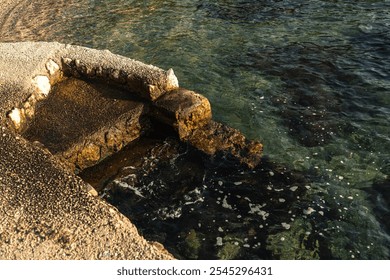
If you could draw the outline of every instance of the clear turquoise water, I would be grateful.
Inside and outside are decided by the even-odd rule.
[[[198,91],[210,99],[215,119],[239,129],[250,138],[261,140],[265,146],[264,153],[271,161],[303,175],[306,179],[302,186],[306,191],[288,207],[268,210],[272,216],[284,216],[294,208],[294,221],[281,221],[275,218],[268,226],[275,228],[260,237],[264,254],[251,252],[253,258],[300,258],[385,259],[389,257],[390,203],[390,1],[257,1],[253,0],[237,1],[130,1],[122,0],[88,1],[84,0],[37,3],[16,11],[2,30],[2,41],[29,40],[53,40],[105,49],[165,68],[173,68],[182,86]],[[243,181],[242,189],[251,189],[251,196],[261,196],[260,179],[245,172],[233,180]],[[243,232],[237,239],[220,232],[223,243],[245,245]],[[210,178],[210,182],[234,183],[228,175]],[[186,237],[193,238],[197,232],[188,231]],[[285,182],[282,187],[286,190],[294,186]],[[35,19],[33,11],[40,11],[41,16]],[[254,219],[249,223],[255,226],[258,220]],[[249,218],[253,214],[244,212]]]

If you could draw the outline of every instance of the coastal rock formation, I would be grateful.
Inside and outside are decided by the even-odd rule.
[[[262,144],[256,141],[250,141],[247,139],[237,130],[222,124],[214,121],[210,121],[204,126],[198,129],[195,129],[188,135],[187,140],[193,146],[209,155],[213,155],[217,153],[223,153],[231,155],[250,168],[256,167],[259,163],[261,159],[261,153],[263,148]]]
[[[75,174],[113,154],[142,135],[165,125],[171,126],[179,139],[210,155],[221,153],[231,156],[251,168],[260,162],[262,147],[260,143],[248,140],[238,131],[213,121],[210,102],[202,95],[179,87],[178,81],[172,69],[165,70],[105,51],[55,43],[27,43],[0,44],[0,122],[2,131],[0,159],[0,179],[2,210],[6,214],[0,229],[0,258],[87,259],[169,259],[173,257],[159,245],[149,243],[140,236],[132,224],[114,208],[96,196],[96,191]]]
[[[205,125],[210,121],[212,117],[211,106],[207,98],[192,91],[180,88],[175,90],[169,91],[155,102],[154,103],[154,117],[159,121],[165,123],[174,127],[181,139],[186,139],[192,131]]]

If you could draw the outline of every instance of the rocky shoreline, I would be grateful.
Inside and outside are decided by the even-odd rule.
[[[173,259],[172,255],[159,244],[147,241],[139,235],[134,225],[115,208],[99,198],[93,188],[79,178],[76,174],[108,157],[156,126],[168,126],[176,133],[178,138],[211,156],[217,153],[227,154],[248,167],[255,167],[260,161],[262,147],[260,143],[248,140],[238,131],[227,126],[213,121],[210,102],[202,95],[180,87],[177,79],[172,69],[165,71],[157,67],[114,54],[106,50],[96,50],[77,46],[43,42],[0,43],[0,121],[1,125],[0,150],[0,201],[3,220],[0,225],[0,259]]]

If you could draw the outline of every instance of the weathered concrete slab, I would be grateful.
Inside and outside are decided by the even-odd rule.
[[[253,169],[261,161],[262,150],[263,146],[258,142],[248,140],[242,133],[237,130],[212,120],[211,106],[207,98],[197,93],[181,88],[168,92],[153,103],[152,113],[155,119],[171,126],[177,131],[180,139],[209,155],[213,155],[217,153],[223,153],[227,155],[231,155],[243,164]]]
[[[88,186],[71,172],[66,171],[61,164],[51,154],[28,142],[5,127],[0,127],[0,253],[0,259],[169,259],[173,257],[160,246],[149,243],[140,236],[135,228],[128,219],[121,215],[117,210],[100,199],[92,196],[87,193]]]
[[[66,48],[68,51],[62,55],[63,70],[66,74],[77,77],[101,79],[114,82],[121,85],[135,93],[149,100],[155,100],[167,91],[174,89],[178,87],[178,81],[172,69],[165,71],[157,67],[150,65],[146,65],[141,62],[117,55],[113,54],[107,50],[101,51],[75,46],[67,46]]]
[[[69,78],[55,85],[48,98],[42,101],[28,127],[21,135],[32,142],[37,141],[68,165],[73,170],[81,170],[94,164],[117,151],[138,137],[150,127],[149,122],[145,115],[148,111],[148,105],[131,99],[127,91],[104,83],[97,83],[93,84],[73,78]]]

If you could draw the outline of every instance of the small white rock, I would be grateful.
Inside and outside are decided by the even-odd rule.
[[[51,87],[49,79],[47,76],[36,76],[32,81],[33,86],[37,89],[37,91],[45,96],[46,96],[49,94]]]
[[[11,120],[15,126],[16,129],[19,129],[21,124],[21,113],[20,109],[16,108],[14,108],[8,115],[8,116]]]
[[[222,246],[223,245],[223,241],[222,237],[217,237],[216,240],[216,245],[218,246]]]
[[[50,75],[52,75],[56,73],[60,68],[58,64],[52,60],[50,59],[46,64],[46,68],[48,71]]]
[[[289,189],[293,192],[295,192],[298,188],[298,186],[294,186]]]
[[[226,208],[227,209],[231,209],[232,211],[233,207],[227,202],[227,196],[225,196],[222,202],[222,207]]]
[[[177,78],[172,68],[171,68],[166,72],[167,82],[167,89],[174,89],[179,87],[179,83]]]

